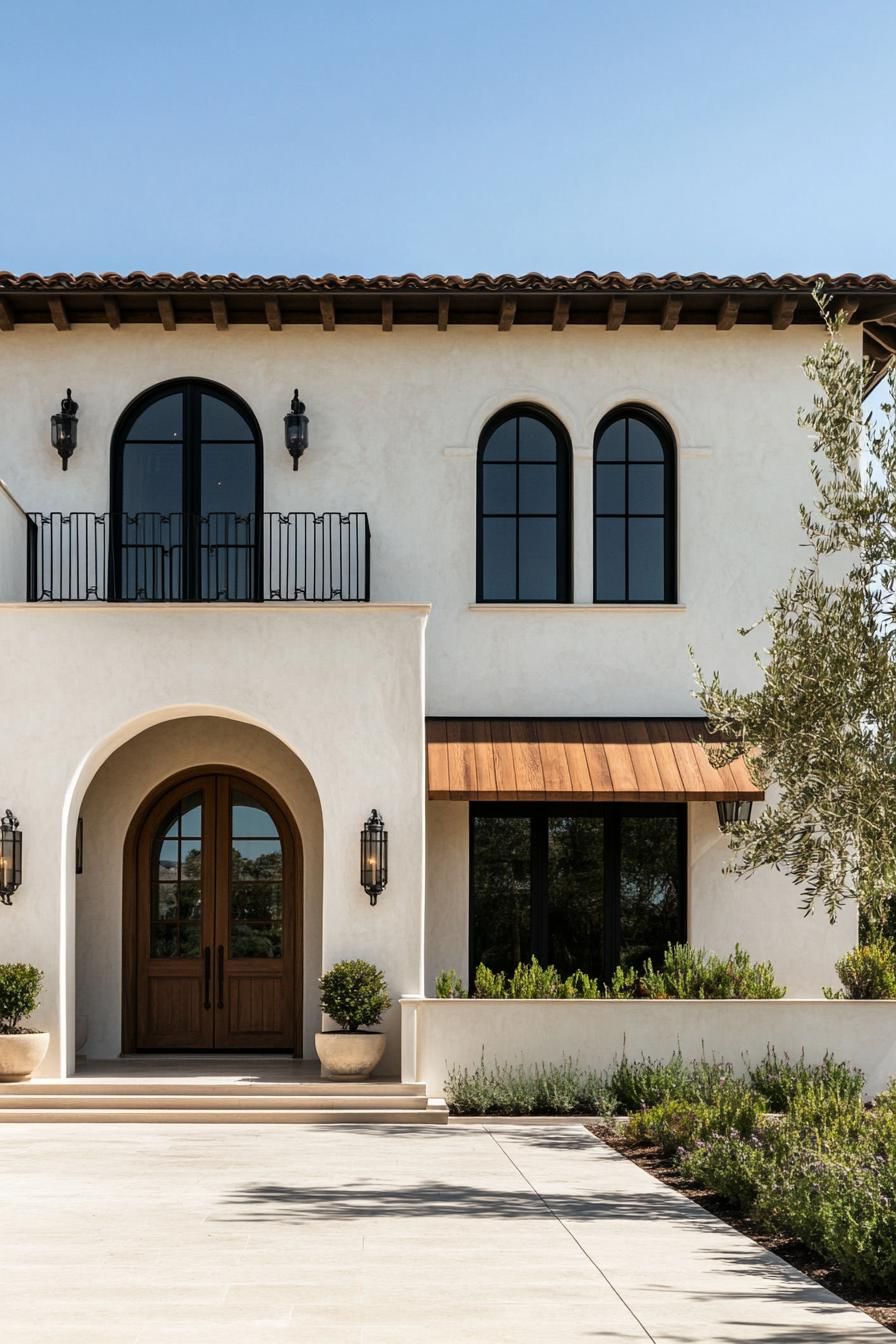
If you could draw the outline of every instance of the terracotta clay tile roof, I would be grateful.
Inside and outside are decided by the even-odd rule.
[[[400,276],[223,275],[150,273],[21,274],[0,270],[0,335],[33,324],[52,325],[63,332],[92,323],[116,328],[131,324],[159,324],[167,333],[192,324],[213,324],[219,332],[241,324],[266,324],[273,332],[304,325],[332,332],[346,325],[381,326],[384,332],[407,326],[426,326],[444,333],[450,327],[478,325],[506,334],[512,327],[537,326],[555,333],[587,325],[613,332],[641,325],[667,332],[681,326],[713,326],[720,332],[751,326],[780,331],[794,325],[819,325],[820,315],[814,291],[820,287],[863,333],[865,355],[870,359],[869,388],[882,377],[896,348],[896,280],[884,274],[714,276],[706,273],[656,275],[584,272],[574,276],[546,276],[539,273],[459,276],[405,274]]]
[[[701,272],[684,275],[674,272],[659,276],[644,272],[627,278],[619,272],[600,274],[588,271],[572,276],[546,276],[540,273],[458,276],[405,274],[398,276],[324,275],[316,278],[307,275],[241,276],[234,273],[211,275],[188,272],[183,274],[134,272],[124,275],[114,272],[46,275],[0,271],[0,292],[124,292],[299,292],[370,293],[394,292],[539,293],[646,293],[743,292],[810,293],[819,284],[831,293],[851,292],[896,294],[896,279],[883,274],[861,275],[850,273],[833,276],[821,273],[806,276],[790,273],[774,277],[768,274],[716,276]]]

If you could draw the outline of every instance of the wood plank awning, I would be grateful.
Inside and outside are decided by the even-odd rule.
[[[700,740],[707,732],[703,719],[622,719],[600,718],[548,719],[478,719],[428,718],[427,723],[428,797],[434,800],[612,802],[665,802],[761,800],[765,794],[755,786],[743,758],[716,769]]]

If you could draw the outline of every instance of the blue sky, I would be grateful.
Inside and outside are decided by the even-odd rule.
[[[753,0],[639,0],[375,0],[0,0],[4,58],[0,211],[0,267],[17,271],[156,269],[277,273],[527,270],[896,271],[891,93],[896,21],[894,0]]]

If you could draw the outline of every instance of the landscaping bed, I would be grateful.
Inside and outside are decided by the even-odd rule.
[[[573,1061],[531,1068],[510,1065],[451,1070],[445,1092],[452,1113],[463,1115],[593,1115],[591,1131],[844,1297],[896,1331],[896,1084],[891,1082],[870,1105],[862,1099],[866,1081],[861,1070],[828,1055],[818,1064],[769,1052],[741,1077],[731,1064],[714,1060],[686,1061],[679,1052],[666,1062],[620,1057],[607,1071],[584,1070]]]
[[[843,1299],[862,1310],[883,1326],[896,1333],[896,1284],[890,1292],[859,1290],[831,1265],[796,1237],[782,1233],[766,1231],[734,1202],[687,1177],[672,1159],[665,1157],[660,1146],[626,1136],[625,1121],[605,1121],[588,1124],[587,1128],[598,1138],[666,1184],[679,1191],[710,1213],[753,1240]]]

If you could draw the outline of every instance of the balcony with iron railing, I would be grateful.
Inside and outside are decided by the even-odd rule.
[[[146,513],[27,513],[27,601],[32,602],[368,602],[370,598],[370,533],[367,513],[212,513],[205,515]]]

